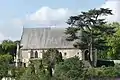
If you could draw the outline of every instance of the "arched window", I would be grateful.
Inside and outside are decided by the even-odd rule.
[[[38,58],[38,53],[39,52],[35,51],[35,58]]]
[[[88,50],[85,50],[84,54],[85,56],[85,60],[90,60],[90,55]]]
[[[64,55],[65,56],[68,54],[65,52]]]
[[[26,67],[26,63],[24,63],[24,67]]]
[[[32,49],[30,52],[30,58],[34,58],[34,54]]]

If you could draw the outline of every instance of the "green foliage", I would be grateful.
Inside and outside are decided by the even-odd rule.
[[[102,78],[111,78],[120,77],[120,65],[117,65],[113,67],[103,67],[105,66],[96,68],[93,67],[91,68],[85,68],[81,61],[77,58],[76,57],[72,57],[74,58],[67,59],[63,62],[60,62],[60,63],[56,65],[54,77],[55,77],[55,80],[86,80],[93,79],[97,78],[95,79],[98,80],[100,78],[103,80],[105,80]]]
[[[10,70],[10,66],[9,63],[12,58],[13,57],[7,54],[3,55],[0,55],[0,80],[1,80],[2,77],[8,76],[8,71]]]
[[[0,45],[0,80],[2,77],[9,76],[11,75],[8,75],[8,71],[10,71],[10,66],[11,64],[10,63],[12,62],[16,52],[16,43],[10,40],[4,40]]]
[[[120,24],[118,23],[111,23],[113,24],[109,24],[108,26],[112,26],[115,27],[116,31],[116,34],[115,32],[113,36],[108,36],[106,37],[107,39],[107,43],[108,41],[107,45],[112,47],[108,49],[110,50],[107,50],[106,52],[106,56],[107,54],[106,58],[111,59],[120,59]]]
[[[17,46],[17,42],[20,42],[18,41],[14,41],[8,40],[4,40],[0,45],[0,54],[8,54],[12,55],[12,59],[13,57],[12,61],[14,59],[16,52]]]
[[[78,57],[72,57],[74,58],[70,58],[63,61],[65,62],[60,62],[60,63],[56,65],[55,72],[54,76],[56,80],[80,80],[84,79],[84,74],[83,76],[84,68],[83,70],[84,67],[82,61],[80,61]]]
[[[25,74],[24,72],[23,74],[19,80],[38,80],[38,76],[33,73],[31,73],[31,69],[32,70],[29,66],[26,71],[25,70]]]
[[[120,23],[114,22],[115,23],[106,24],[106,26],[110,27],[114,27],[116,32],[112,35],[107,36],[105,35],[103,36],[107,43],[105,44],[108,46],[110,47],[104,51],[102,51],[98,53],[98,54],[98,58],[105,59],[115,59],[113,60],[118,59],[120,59],[120,35],[119,37],[120,33]],[[99,53],[101,53],[103,54],[99,54]]]
[[[4,53],[8,53],[12,55],[14,55],[16,52],[16,46],[17,48],[16,44],[17,43],[10,40],[4,40],[1,45],[2,49]]]
[[[25,71],[22,76],[21,75],[19,80],[50,80],[51,79],[49,73],[46,69],[46,66],[43,66],[42,61],[43,60],[33,60],[29,61],[31,62],[27,69]]]
[[[48,69],[47,71],[47,67],[42,64],[42,60],[33,60],[29,61],[31,62],[29,66],[28,68],[27,66],[27,68],[20,78],[17,78],[17,80],[89,80],[91,77],[91,79],[94,78],[110,78],[119,77],[120,75],[120,65],[116,65],[115,67],[106,67],[90,68],[85,68],[81,60],[80,61],[78,57],[73,57],[68,59],[67,59],[62,62],[59,63],[55,65],[55,70],[53,71],[55,71],[52,77],[50,75]]]
[[[119,69],[120,71],[120,66],[116,66],[114,67],[107,67],[93,68],[88,68],[88,70],[86,74],[89,78],[103,78],[107,77],[108,78],[112,78],[119,77],[120,76],[120,72]]]
[[[49,64],[51,63],[56,64],[62,61],[62,54],[56,49],[49,49],[45,52],[43,52],[43,59],[44,63]]]
[[[21,77],[19,76],[22,76],[26,69],[27,68],[21,67],[12,67],[11,69],[11,73],[12,75],[11,76],[13,77],[17,80]]]
[[[52,76],[52,69],[54,69],[56,63],[57,64],[62,61],[63,61],[62,56],[62,54],[56,49],[49,49],[45,52],[43,52],[43,65],[47,66],[47,68],[51,76]]]

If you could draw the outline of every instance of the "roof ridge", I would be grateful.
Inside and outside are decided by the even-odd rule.
[[[22,28],[25,29],[65,29],[67,28],[59,27],[31,27],[33,28],[29,27],[31,28]]]
[[[31,27],[33,28],[29,27],[31,28],[23,28],[26,29],[39,29],[37,28],[42,29],[49,29],[51,27]]]

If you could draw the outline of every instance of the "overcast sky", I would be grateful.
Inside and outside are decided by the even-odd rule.
[[[113,11],[114,15],[112,16],[107,17],[107,20],[112,21],[120,21],[120,17],[118,17],[118,15],[120,12],[118,9],[120,8],[120,0],[0,0],[0,36],[0,41],[4,40],[5,39],[10,39],[15,40],[20,39],[20,38],[22,31],[23,26],[26,27],[50,27],[48,26],[64,27],[68,25],[65,23],[69,16],[73,15],[77,15],[78,14],[82,11],[85,11],[89,9],[102,7],[111,8]]]

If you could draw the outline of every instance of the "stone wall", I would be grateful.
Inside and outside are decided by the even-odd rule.
[[[63,59],[70,58],[71,57],[78,56],[80,59],[81,61],[83,59],[83,55],[81,51],[82,50],[76,49],[58,49],[60,53],[61,51]],[[30,51],[32,50],[21,50],[21,56],[22,62],[26,63],[26,67],[29,63],[30,55],[31,54]],[[42,59],[42,54],[43,50],[37,50],[33,50],[33,54],[34,53],[37,51],[38,55],[38,58],[41,59]],[[45,49],[44,51],[46,51]]]

